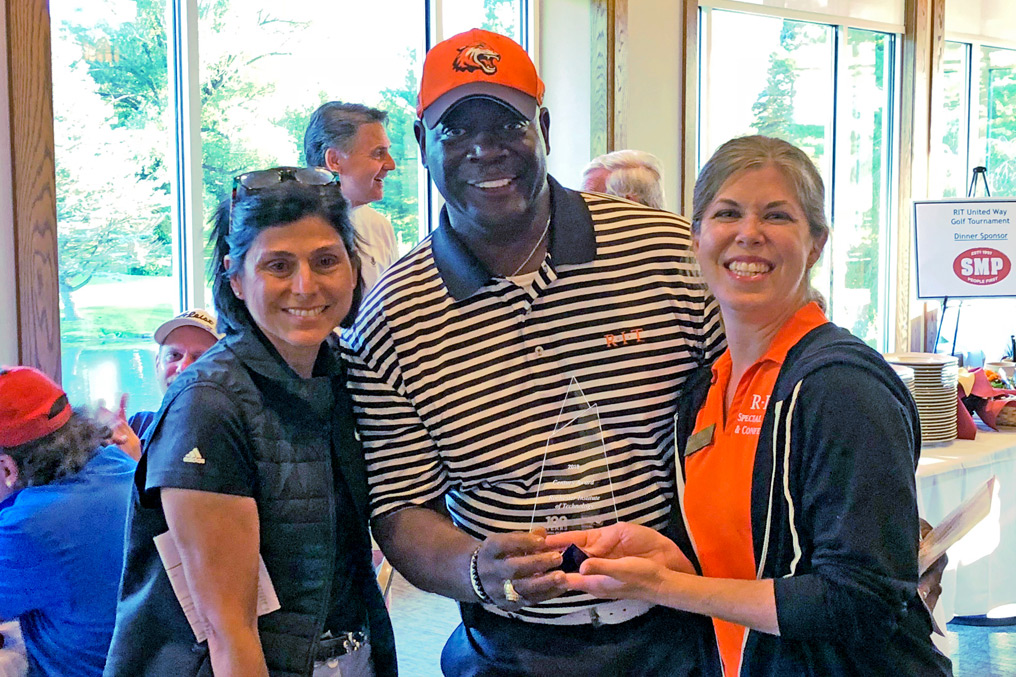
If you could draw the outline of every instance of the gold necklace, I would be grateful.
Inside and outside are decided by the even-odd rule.
[[[549,215],[544,228],[539,238],[533,248],[523,262],[515,270],[509,277],[513,277],[519,274],[522,269],[528,264],[538,250],[544,239],[547,235],[551,221],[551,216]]]

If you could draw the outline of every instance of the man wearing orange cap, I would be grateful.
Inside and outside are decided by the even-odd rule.
[[[64,391],[41,372],[27,367],[0,368],[0,621],[19,619],[27,651],[30,676],[101,675],[114,626],[117,592],[123,560],[123,537],[135,462],[116,447],[103,447],[108,430],[71,409]]]
[[[547,173],[550,115],[541,105],[545,89],[528,54],[508,37],[474,29],[438,44],[428,53],[423,69],[415,130],[423,162],[446,203],[433,235],[382,275],[353,326],[343,334],[356,413],[368,463],[374,535],[394,566],[416,586],[461,601],[462,622],[444,647],[441,667],[445,675],[690,675],[701,669],[704,619],[628,601],[602,601],[564,589],[563,555],[545,545],[544,532],[623,520],[666,529],[674,497],[673,420],[686,377],[722,352],[723,342],[717,308],[697,274],[687,220],[604,195],[579,193],[564,188]]]

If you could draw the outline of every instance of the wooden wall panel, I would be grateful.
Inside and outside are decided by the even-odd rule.
[[[628,0],[591,0],[591,21],[590,50],[592,56],[590,106],[590,158],[626,147],[627,93],[627,82]]]
[[[613,0],[610,21],[612,27],[610,48],[609,52],[612,56],[612,90],[613,97],[608,107],[611,112],[612,136],[609,150],[620,150],[628,147],[627,133],[628,105],[628,0]]]
[[[59,381],[60,371],[59,300],[57,282],[57,246],[50,26],[47,0],[8,0],[6,4],[10,98],[10,115],[12,147],[16,282],[17,286],[20,363],[38,367]]]
[[[609,56],[610,48],[608,10],[609,0],[591,0],[590,22],[591,30],[590,38],[591,68],[590,97],[590,159],[606,152],[611,143],[612,123],[611,117],[612,107],[610,103],[611,97],[613,75]]]
[[[699,10],[697,0],[681,0],[683,8],[682,58],[684,66],[682,70],[683,77],[680,86],[683,115],[679,121],[681,142],[680,155],[682,160],[676,209],[677,213],[691,216],[694,184],[697,177],[698,129],[698,96]]]
[[[897,217],[897,250],[895,350],[924,350],[925,344],[923,312],[912,322],[913,235],[912,201],[928,197],[929,158],[931,147],[931,125],[933,85],[940,70],[944,38],[944,18],[945,0],[905,0],[905,32],[903,38],[901,81],[899,177]]]

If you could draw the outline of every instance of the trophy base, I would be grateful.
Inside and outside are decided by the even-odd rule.
[[[578,572],[582,562],[590,557],[575,544],[571,544],[562,554],[562,564],[556,568],[567,573],[574,573]]]

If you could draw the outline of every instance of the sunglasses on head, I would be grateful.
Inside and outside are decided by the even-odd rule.
[[[240,185],[248,190],[257,190],[273,187],[285,181],[292,180],[306,185],[321,186],[339,183],[339,174],[323,167],[276,167],[267,169],[248,172],[234,177],[234,194]]]
[[[323,167],[276,167],[268,169],[252,171],[234,177],[230,207],[230,232],[232,228],[232,211],[238,196],[239,188],[244,188],[246,192],[253,192],[274,187],[286,181],[295,181],[303,185],[316,186],[340,185],[339,174]]]

